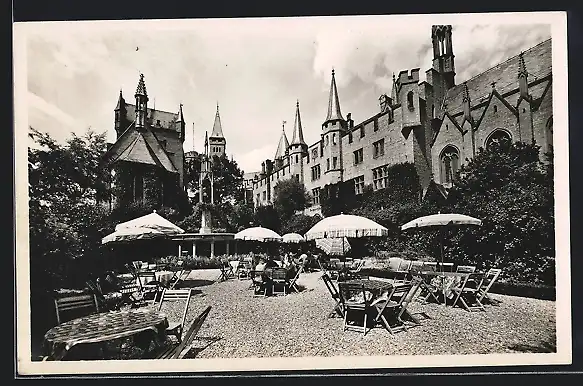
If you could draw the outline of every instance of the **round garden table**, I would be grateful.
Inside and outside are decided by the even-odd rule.
[[[82,344],[99,343],[135,335],[147,331],[152,331],[157,339],[163,338],[168,324],[166,314],[149,309],[142,308],[99,313],[76,319],[63,323],[51,329],[45,334],[43,345],[44,354],[51,360],[61,360],[74,345]]]

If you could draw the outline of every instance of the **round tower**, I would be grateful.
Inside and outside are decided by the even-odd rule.
[[[342,117],[335,78],[335,73],[332,69],[332,77],[329,98],[328,112],[326,119],[322,125],[322,142],[324,163],[322,167],[327,184],[334,184],[342,181],[342,167],[343,163],[342,156],[342,143],[341,138],[346,133],[347,127],[347,121]]]
[[[304,183],[304,161],[303,157],[307,156],[308,147],[304,139],[299,107],[299,101],[297,101],[293,135],[292,141],[289,146],[289,157],[290,171],[293,177],[297,179],[299,182]]]

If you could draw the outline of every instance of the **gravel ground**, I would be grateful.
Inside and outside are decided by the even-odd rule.
[[[321,273],[303,273],[298,282],[305,289],[301,292],[279,297],[256,298],[249,286],[251,281],[233,279],[223,282],[214,282],[219,276],[219,270],[198,270],[191,273],[187,285],[194,289],[186,321],[186,326],[210,304],[212,309],[186,357],[211,358],[332,356],[341,355],[403,355],[473,354],[527,352],[555,352],[555,302],[493,294],[492,297],[502,302],[499,306],[486,306],[487,312],[468,312],[460,308],[445,307],[441,305],[412,303],[408,309],[414,314],[424,312],[430,319],[422,318],[422,325],[393,335],[380,326],[373,329],[365,335],[354,331],[342,331],[343,319],[327,317],[335,304],[320,278]],[[172,316],[173,310],[165,309]]]

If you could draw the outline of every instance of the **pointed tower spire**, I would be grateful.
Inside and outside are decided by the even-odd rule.
[[[303,131],[300,114],[299,105],[299,100],[297,100],[296,105],[296,113],[295,118],[293,135],[291,145],[295,145],[297,144],[302,145],[306,145],[303,135]]]
[[[398,104],[399,102],[397,86],[397,84],[394,72],[392,74],[392,85],[391,98],[394,104]]]
[[[208,155],[208,131],[205,131],[204,148],[204,154],[207,155]]]
[[[136,102],[136,106],[135,115],[136,113],[135,127],[139,129],[145,127],[146,123],[147,113],[148,109],[147,106],[148,98],[143,74],[140,74],[139,80],[135,95]]]
[[[528,88],[528,74],[525,62],[522,51],[519,55],[519,70],[518,74],[519,88],[520,94],[522,98],[530,99]]]
[[[118,100],[117,104],[115,109],[116,111],[122,109],[125,105],[125,99],[123,98],[122,89],[120,89]]]
[[[136,97],[141,96],[145,97],[146,100],[148,100],[147,92],[144,77],[144,76],[141,72],[135,95]]]
[[[469,90],[465,81],[463,84],[463,96],[462,101],[465,103],[470,101]]]
[[[286,156],[286,152],[289,146],[289,144],[285,131],[285,125],[286,121],[283,121],[282,130],[282,134],[280,138],[274,159],[276,160],[278,159],[282,159]]]
[[[528,72],[527,71],[526,66],[523,55],[523,53],[522,51],[519,55],[519,71],[518,76],[519,78],[523,76],[525,77],[528,76]]]
[[[211,137],[216,138],[222,138],[224,137],[222,129],[219,111],[219,105],[217,101],[217,106],[215,118],[211,135]]]
[[[329,97],[329,102],[328,111],[326,119],[326,122],[333,120],[344,120],[341,113],[339,100],[337,88],[335,78],[335,72],[333,68],[332,73],[332,78]]]
[[[464,114],[464,118],[469,121],[471,122],[472,121],[471,110],[471,101],[467,84],[464,81],[463,86],[463,96],[462,101]]]

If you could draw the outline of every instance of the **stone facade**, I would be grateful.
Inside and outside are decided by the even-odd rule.
[[[334,72],[332,76],[327,117],[323,122],[320,140],[310,146],[304,143],[298,102],[293,136],[302,140],[292,141],[286,152],[279,146],[275,159],[263,161],[262,170],[253,177],[253,201],[256,206],[273,203],[273,188],[278,181],[292,177],[301,180],[312,197],[312,206],[305,213],[314,214],[319,212],[319,192],[325,185],[343,181],[354,181],[356,194],[362,192],[365,185],[372,185],[373,189],[385,188],[384,171],[387,166],[405,162],[413,162],[419,175],[424,195],[432,180],[436,182],[442,192],[447,192],[460,166],[475,155],[479,148],[484,148],[493,142],[536,142],[541,148],[541,154],[552,148],[552,68],[551,39],[545,41],[456,86],[451,26],[432,26],[433,58],[432,68],[426,71],[426,81],[419,82],[419,68],[400,72],[393,80],[391,96],[384,94],[379,99],[380,112],[356,125],[349,114],[342,116]]]

